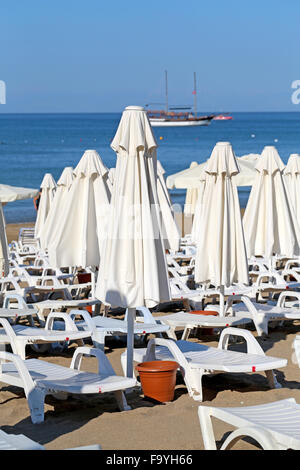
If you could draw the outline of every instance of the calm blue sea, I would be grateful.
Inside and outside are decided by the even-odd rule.
[[[115,167],[116,156],[109,146],[118,125],[121,114],[98,114],[0,114],[0,150],[1,172],[0,183],[34,188],[38,188],[45,173],[50,172],[57,181],[64,167],[69,166],[75,167],[86,149],[96,149],[108,167]],[[159,145],[158,157],[166,171],[166,176],[187,168],[191,161],[203,162],[208,158],[216,142],[221,141],[231,141],[237,157],[250,153],[260,153],[265,145],[275,145],[285,163],[291,153],[300,153],[300,113],[232,113],[233,121],[212,121],[208,127],[172,128],[153,128]],[[4,209],[7,222],[35,221],[35,213],[32,200],[26,200],[7,204]],[[172,202],[184,204],[185,190],[175,190],[171,192]],[[245,208],[250,188],[244,188],[239,192],[241,206]]]

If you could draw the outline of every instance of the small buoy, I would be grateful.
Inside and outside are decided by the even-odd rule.
[[[158,138],[161,140],[163,140],[163,137],[161,136]]]
[[[278,139],[274,139],[274,142],[278,142]]]
[[[251,137],[254,138],[255,138],[255,134],[252,134]]]

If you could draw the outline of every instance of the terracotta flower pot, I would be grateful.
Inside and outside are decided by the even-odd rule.
[[[188,313],[194,314],[205,315],[207,315],[218,316],[218,312],[214,311],[204,310],[193,310]],[[214,333],[214,328],[201,328],[201,334],[204,335],[213,335]]]
[[[160,402],[168,402],[173,400],[174,396],[174,391],[176,383],[176,373],[179,366],[177,362],[173,361],[150,361],[141,363],[136,366],[136,369],[139,373],[144,396],[154,399]]]

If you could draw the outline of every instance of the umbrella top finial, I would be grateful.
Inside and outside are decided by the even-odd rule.
[[[143,107],[139,106],[131,105],[133,106],[127,106],[125,109],[125,111],[145,111],[145,109]]]

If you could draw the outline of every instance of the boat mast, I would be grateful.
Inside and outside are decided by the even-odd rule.
[[[196,72],[194,72],[194,92],[193,90],[194,98],[194,116],[197,117],[197,99],[196,82]]]
[[[166,99],[166,113],[168,113],[168,75],[166,70],[165,73],[165,83]]]

